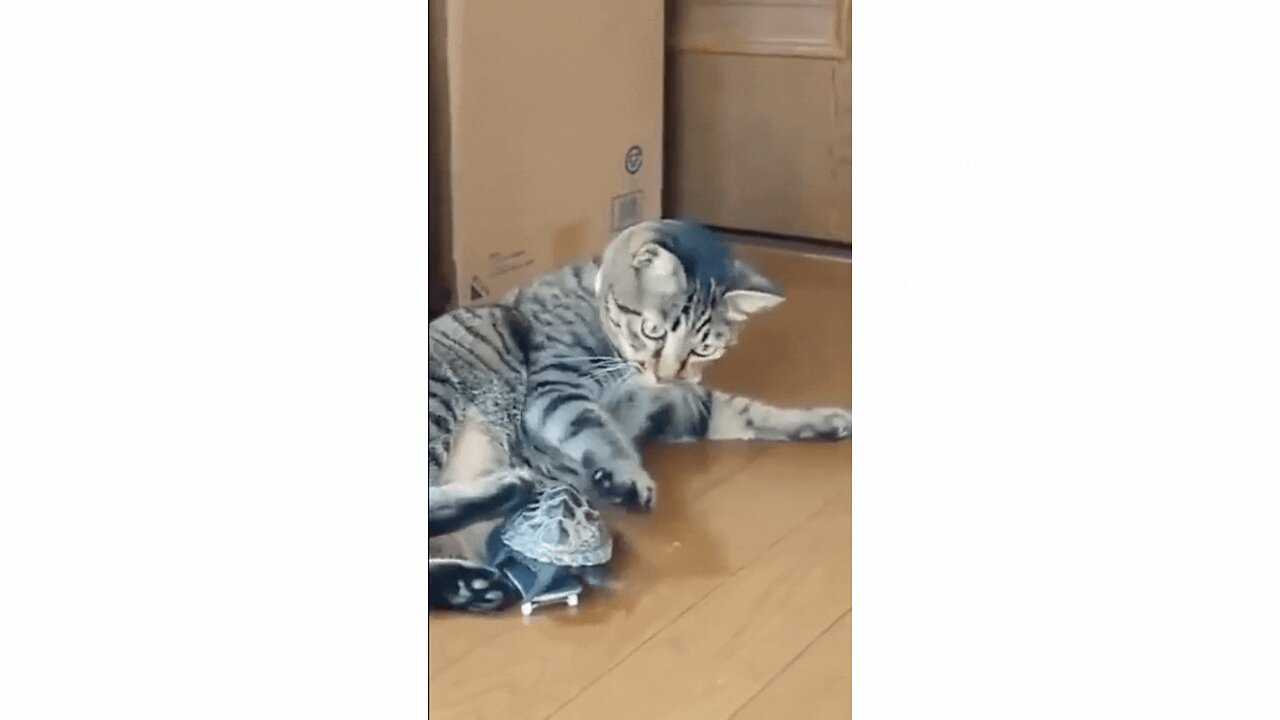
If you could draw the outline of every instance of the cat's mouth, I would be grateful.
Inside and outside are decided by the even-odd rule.
[[[645,369],[641,369],[635,373],[634,378],[642,385],[648,387],[656,387],[673,386],[685,384],[696,384],[696,381],[690,378],[678,376],[667,378],[660,377],[651,370]]]
[[[656,364],[642,359],[633,359],[626,361],[629,366],[628,381],[647,387],[665,387],[690,384],[697,385],[701,380],[701,372],[693,371],[687,373],[683,367],[679,372],[672,374],[659,373]]]
[[[636,380],[644,386],[653,387],[659,386],[665,384],[664,381],[660,380],[652,370],[647,369],[643,369],[638,371],[635,375]]]

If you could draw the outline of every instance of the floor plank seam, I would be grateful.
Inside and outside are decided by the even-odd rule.
[[[829,624],[821,630],[783,666],[766,681],[728,716],[725,720],[731,720],[738,715],[754,700],[761,694],[776,680],[793,665],[820,639],[847,616],[851,616],[851,607],[839,615]]]
[[[602,680],[648,643],[700,604],[708,597],[733,579],[753,562],[771,551],[798,529],[804,526],[815,517],[827,509],[824,503],[819,508],[796,523],[772,543],[707,591],[692,602],[666,623],[647,636],[638,644],[612,665],[547,715],[541,720],[549,720],[583,694]]]

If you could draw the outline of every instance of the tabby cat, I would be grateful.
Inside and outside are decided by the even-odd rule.
[[[533,472],[592,488],[609,501],[646,509],[654,507],[657,487],[643,467],[636,443],[644,437],[673,441],[705,439],[838,440],[850,435],[850,413],[838,408],[783,409],[700,386],[703,370],[735,343],[745,320],[783,302],[779,288],[730,253],[728,246],[705,227],[666,219],[636,225],[618,235],[599,258],[568,265],[507,296],[499,306],[458,309],[430,323],[430,519],[432,539],[430,578],[433,605],[474,610],[497,609],[517,600],[513,585],[483,563],[483,539],[502,517],[525,502]]]

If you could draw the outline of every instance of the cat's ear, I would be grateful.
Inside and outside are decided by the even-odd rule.
[[[672,293],[683,291],[685,282],[683,268],[678,258],[670,251],[655,242],[644,242],[633,251],[631,257],[631,265],[644,280],[645,286],[661,292]]]
[[[655,242],[643,242],[632,252],[631,263],[634,268],[657,272],[672,272],[678,268],[679,262],[675,255]]]
[[[737,322],[774,307],[781,303],[785,298],[779,294],[750,290],[733,290],[725,293],[724,299],[727,318],[731,321]]]
[[[737,322],[779,305],[785,298],[781,290],[776,284],[742,261],[735,259],[733,276],[730,289],[724,294],[724,305],[727,318],[731,321]]]

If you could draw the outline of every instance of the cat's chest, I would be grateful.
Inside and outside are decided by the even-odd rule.
[[[641,389],[628,383],[623,383],[601,388],[598,400],[600,406],[614,416],[627,413],[644,413],[652,402],[650,396]]]
[[[658,409],[679,401],[680,391],[672,388],[640,386],[632,384],[626,384],[603,390],[600,400],[600,405],[614,420],[626,435],[635,438],[645,433],[650,419]]]
[[[626,384],[603,388],[599,400],[600,406],[615,422],[626,436],[634,437],[639,434],[656,400],[645,389]]]

